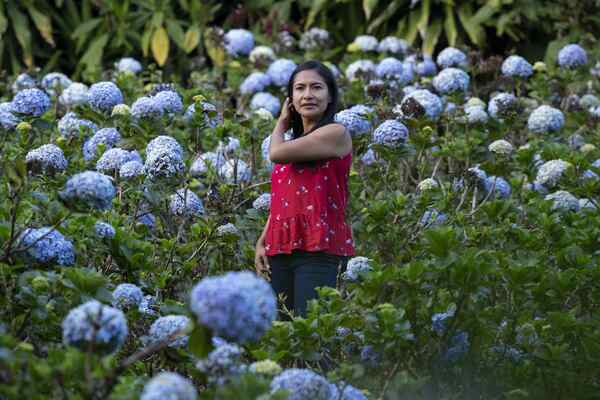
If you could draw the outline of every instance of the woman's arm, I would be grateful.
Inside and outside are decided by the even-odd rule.
[[[278,123],[273,132],[269,152],[269,157],[272,162],[277,163],[281,163],[300,162],[318,160],[342,156],[349,153],[352,149],[352,141],[344,126],[340,124],[329,124],[319,128],[307,135],[294,140],[284,141],[283,138],[282,128]]]
[[[262,233],[259,238],[257,242],[257,245],[261,244],[262,246],[264,243],[264,241],[268,227],[269,224],[271,219],[271,214],[269,214],[269,216]]]

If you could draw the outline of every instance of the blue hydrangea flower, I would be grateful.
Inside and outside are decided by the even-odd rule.
[[[261,72],[254,72],[244,79],[244,80],[240,86],[240,93],[244,95],[250,95],[255,93],[264,91],[271,83],[271,79],[269,75]]]
[[[351,45],[355,45],[358,49],[365,52],[372,51],[376,51],[378,48],[378,40],[374,36],[368,35],[358,35],[354,40]]]
[[[99,158],[96,164],[96,169],[101,172],[107,174],[111,175],[120,170],[121,166],[126,163],[130,161],[136,161],[140,162],[140,158],[136,151],[129,151],[118,148],[112,148],[105,151],[103,155]]]
[[[102,239],[111,239],[115,237],[116,232],[114,227],[108,223],[100,221],[99,221],[95,223],[94,229],[97,236]]]
[[[146,149],[146,154],[148,154],[159,151],[164,151],[168,150],[170,152],[176,153],[182,157],[183,157],[183,149],[176,139],[170,136],[164,135],[160,135],[153,139],[147,144]]]
[[[533,181],[535,182],[527,183],[523,186],[523,190],[528,191],[533,191],[538,193],[544,195],[548,194],[548,189],[544,186],[538,182]]]
[[[28,228],[22,232],[17,241],[19,248],[27,249],[19,254],[27,263],[40,264],[46,265],[55,263],[62,266],[69,266],[75,264],[75,258],[74,247],[71,241],[67,240],[61,233],[51,227],[43,227],[38,229]]]
[[[74,205],[80,205],[85,208],[91,208],[101,210],[111,209],[112,205],[112,200],[116,194],[116,190],[110,177],[94,171],[86,171],[72,176],[67,182],[64,190],[58,194],[64,201]]]
[[[41,173],[51,174],[65,170],[68,164],[63,152],[59,147],[53,144],[46,144],[28,152],[26,156],[26,162],[29,170],[43,172]]]
[[[234,344],[222,343],[209,353],[208,357],[197,362],[196,368],[203,372],[207,376],[209,384],[214,384],[218,386],[222,386],[232,379],[247,371],[247,365],[242,363],[242,355],[245,350]]]
[[[445,68],[435,76],[432,83],[437,92],[443,94],[449,94],[457,92],[465,92],[469,89],[470,77],[466,72],[460,69],[454,68]]]
[[[366,257],[358,256],[350,259],[347,264],[346,271],[342,275],[343,280],[351,282],[357,282],[362,274],[373,270],[370,264],[370,260]]]
[[[504,93],[504,92],[496,95],[489,101],[488,106],[488,114],[493,118],[501,121],[503,116],[507,116],[511,110],[514,110],[517,100],[516,96],[510,93]]]
[[[271,83],[277,86],[282,87],[287,86],[289,80],[292,74],[297,66],[295,62],[289,59],[278,59],[270,64],[268,68],[266,74],[271,78]]]
[[[125,57],[114,63],[115,69],[119,72],[128,72],[136,74],[142,71],[142,67],[141,63],[137,60],[133,58],[129,57]]]
[[[40,116],[49,110],[51,103],[49,96],[42,90],[35,88],[25,89],[16,93],[11,103],[13,113],[28,115],[36,117]]]
[[[526,354],[522,351],[511,346],[506,345],[502,344],[491,347],[491,351],[495,353],[503,356],[515,362],[519,362],[525,358]]]
[[[225,43],[225,48],[228,54],[234,56],[245,55],[249,55],[254,47],[254,38],[253,33],[249,31],[244,29],[232,29],[226,33],[224,37]]]
[[[62,91],[69,87],[73,83],[65,74],[58,72],[50,72],[43,77],[41,81],[41,87],[51,96],[56,96],[57,91]]]
[[[145,345],[147,345],[163,341],[174,335],[176,336],[169,342],[168,346],[172,348],[183,348],[187,346],[189,340],[189,336],[187,330],[191,328],[192,322],[189,317],[182,315],[168,315],[159,318],[153,322],[149,330],[148,336],[145,339]],[[175,335],[177,331],[179,334]]]
[[[393,57],[389,57],[380,61],[375,70],[377,77],[384,79],[401,79],[403,70],[403,63],[399,60]]]
[[[394,148],[406,143],[408,136],[408,128],[400,122],[396,120],[386,120],[374,130],[372,139],[373,143],[383,145]]]
[[[269,111],[273,116],[277,116],[280,110],[281,106],[280,101],[278,98],[267,92],[260,92],[253,95],[250,104],[250,110],[255,110],[263,108]]]
[[[269,193],[262,193],[259,197],[254,200],[252,204],[253,208],[260,211],[269,211],[270,207],[271,199],[271,194]]]
[[[435,76],[437,73],[437,67],[434,61],[430,57],[426,56],[423,60],[417,63],[415,67],[415,72],[420,76],[426,77],[431,76]]]
[[[164,113],[169,115],[182,113],[184,108],[183,103],[181,97],[177,92],[170,90],[165,90],[158,93],[152,98],[162,111]]]
[[[246,162],[240,159],[229,159],[223,164],[219,170],[219,175],[223,177],[226,182],[231,183],[237,183],[248,182],[251,176],[251,172],[250,168]]]
[[[552,209],[562,211],[579,211],[580,209],[579,199],[567,191],[560,190],[553,193],[546,195],[544,199],[553,202]]]
[[[185,166],[182,156],[178,153],[166,148],[148,153],[145,161],[143,173],[152,180],[164,179],[168,179],[181,174],[184,172]]]
[[[328,48],[331,43],[330,39],[330,35],[328,31],[324,29],[314,27],[309,30],[303,33],[299,41],[299,47],[304,50],[308,51],[313,50]]]
[[[138,307],[142,301],[144,297],[142,290],[136,285],[128,283],[121,283],[115,288],[112,293],[112,305],[117,308],[124,310]]]
[[[361,348],[360,355],[360,360],[369,367],[374,368],[380,363],[381,359],[381,353],[375,350],[374,346],[370,345],[366,345]]]
[[[336,384],[332,383],[330,385],[332,392],[331,400],[368,400],[366,396],[358,389],[349,384],[342,381],[339,385],[342,390],[340,395],[340,390]]]
[[[377,47],[377,51],[381,53],[388,53],[398,55],[402,55],[406,53],[409,47],[407,42],[403,39],[398,38],[393,36],[387,36],[379,42]]]
[[[588,93],[588,94],[583,95],[579,100],[579,106],[584,109],[586,110],[590,110],[592,108],[600,106],[600,100],[597,96]]]
[[[78,117],[76,113],[72,112],[68,112],[58,121],[58,128],[60,133],[63,137],[68,138],[79,137],[82,131],[90,131],[94,133],[98,130],[98,126],[93,122],[86,119],[82,119]]]
[[[406,113],[406,111],[414,111],[408,109],[411,107],[407,107],[409,103],[409,99],[415,100],[423,109],[426,117],[432,120],[437,119],[443,110],[443,104],[441,98],[435,94],[426,89],[418,89],[406,95],[403,99],[400,105],[403,115],[410,117],[418,117],[421,115],[411,115]]]
[[[443,335],[447,328],[449,321],[454,315],[454,310],[452,310],[442,313],[437,313],[433,315],[431,319],[432,323],[432,330],[439,335]]]
[[[115,105],[123,103],[123,94],[116,84],[108,81],[93,83],[88,92],[88,102],[93,110],[99,112],[110,113]]]
[[[143,96],[138,98],[131,106],[131,114],[135,119],[142,120],[154,120],[162,117],[163,113],[163,108],[161,104],[154,99],[156,98]]]
[[[63,340],[66,345],[73,346],[85,351],[92,348],[97,352],[101,354],[111,354],[118,350],[123,344],[128,334],[128,330],[127,321],[122,311],[112,307],[104,305],[96,300],[91,300],[77,307],[73,308],[62,322]]]
[[[140,400],[197,400],[197,393],[194,384],[188,379],[176,373],[170,372],[161,372],[146,383],[140,398]]]
[[[83,105],[87,104],[88,100],[87,96],[89,89],[87,85],[78,82],[74,82],[65,89],[61,94],[59,98],[59,102],[69,108],[72,108],[79,105]]]
[[[450,339],[450,345],[443,357],[445,361],[455,362],[463,358],[469,350],[470,347],[469,336],[467,332],[462,331],[455,335]]]
[[[509,183],[505,179],[501,177],[492,176],[488,176],[484,182],[484,187],[486,194],[493,190],[493,193],[489,196],[505,199],[509,197],[511,193],[511,187]]]
[[[506,76],[522,78],[527,78],[533,74],[533,68],[531,64],[526,60],[522,57],[517,55],[511,55],[503,61],[501,68],[502,74]]]
[[[222,116],[217,112],[217,108],[212,104],[203,101],[199,104],[201,104],[205,124],[210,128],[215,128],[218,124],[222,122]],[[195,108],[195,102],[187,108],[183,118],[186,123],[190,123],[192,121],[196,111]],[[210,117],[207,113],[214,112],[217,114],[213,117]]]
[[[13,94],[25,89],[35,88],[37,85],[37,81],[32,77],[26,73],[22,73],[17,76],[11,87]]]
[[[336,113],[334,117],[334,121],[345,126],[353,137],[359,136],[368,133],[372,127],[371,123],[367,117],[367,114],[354,111],[351,109],[347,109]]]
[[[447,68],[451,67],[464,68],[468,66],[468,62],[466,54],[460,50],[453,47],[447,47],[438,54],[437,59],[437,64],[442,68]]]
[[[169,208],[171,213],[178,216],[193,217],[198,216],[204,213],[204,209],[202,201],[195,193],[188,189],[178,189],[176,193],[170,196]]]
[[[220,276],[204,278],[192,288],[190,299],[190,307],[200,323],[208,327],[217,335],[225,339],[240,344],[256,341],[261,338],[270,327],[277,314],[277,304],[275,295],[272,288],[266,281],[247,271],[241,272],[229,272]]]
[[[222,153],[212,152],[206,152],[195,159],[190,168],[190,174],[195,177],[203,176],[202,175],[208,172],[208,164],[210,164],[215,170],[219,171],[225,162],[225,158]]]
[[[329,382],[322,376],[308,369],[291,368],[284,371],[273,379],[270,386],[272,393],[280,389],[286,389],[289,393],[288,400],[330,400],[333,394]]]
[[[131,160],[121,165],[119,172],[119,177],[126,180],[131,179],[144,174],[144,164],[138,160]]]
[[[112,148],[121,138],[121,136],[116,128],[103,128],[95,132],[93,136],[85,141],[83,145],[83,152],[84,160],[91,161],[96,155],[96,149],[99,144],[104,144],[106,149]]]
[[[376,67],[374,63],[370,60],[358,60],[348,65],[345,71],[346,78],[350,81],[361,79],[369,80],[375,73]]]
[[[467,123],[472,124],[484,124],[488,122],[488,115],[484,108],[480,106],[473,106],[464,108]]]
[[[561,129],[565,122],[564,114],[560,110],[547,105],[541,105],[530,114],[527,125],[530,132],[537,133],[544,133],[557,131]]]
[[[446,223],[448,217],[443,213],[434,208],[431,208],[426,210],[419,221],[419,224],[425,228],[429,228],[438,226]]]
[[[10,112],[4,111],[5,110],[0,110],[0,124],[4,130],[14,130],[21,120]]]
[[[368,149],[363,155],[361,158],[361,162],[366,165],[382,164],[386,161],[379,159],[379,158],[377,154],[372,148],[368,148]]]
[[[557,60],[560,67],[565,68],[571,69],[583,66],[588,63],[587,54],[583,48],[577,44],[569,44],[560,49],[558,55]]]

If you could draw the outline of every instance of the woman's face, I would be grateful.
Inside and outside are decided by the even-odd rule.
[[[296,74],[293,85],[292,97],[292,102],[295,109],[301,116],[310,119],[317,119],[324,114],[327,107],[331,101],[331,97],[325,80],[314,70],[305,70]]]

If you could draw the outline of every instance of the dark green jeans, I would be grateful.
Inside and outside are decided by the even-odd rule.
[[[335,255],[323,252],[310,252],[302,250],[293,250],[291,254],[279,254],[268,257],[271,268],[271,285],[278,297],[281,295],[285,296],[285,307],[294,312],[295,315],[305,317],[308,300],[317,298],[316,287],[326,286],[335,288],[339,274],[345,271],[349,257]],[[279,320],[288,319],[280,308]]]

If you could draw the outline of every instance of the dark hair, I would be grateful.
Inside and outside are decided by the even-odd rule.
[[[294,70],[288,82],[287,89],[287,94],[291,102],[293,98],[293,84],[296,76],[299,72],[307,70],[315,70],[324,80],[328,88],[331,99],[323,115],[311,132],[316,129],[323,126],[334,122],[334,118],[337,108],[339,95],[337,86],[334,75],[328,67],[319,61],[311,60],[302,63]],[[292,138],[297,139],[303,135],[304,129],[301,117],[294,109],[291,113],[291,118]]]

